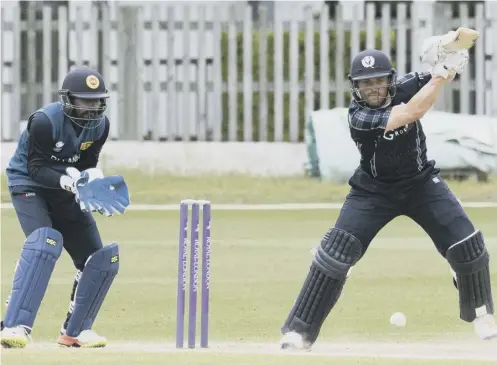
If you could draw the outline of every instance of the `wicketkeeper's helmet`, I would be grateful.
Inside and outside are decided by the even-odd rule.
[[[66,75],[61,88],[58,92],[62,100],[64,113],[71,119],[81,120],[86,122],[91,121],[100,120],[106,109],[106,100],[109,96],[102,75],[98,72],[88,67],[75,67]],[[74,99],[81,99],[100,100],[99,107],[85,108],[74,105]]]

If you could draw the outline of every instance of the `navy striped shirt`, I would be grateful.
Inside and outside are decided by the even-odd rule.
[[[420,121],[415,122],[385,133],[385,129],[393,106],[408,102],[431,78],[430,73],[416,73],[412,72],[402,77],[397,80],[397,91],[391,103],[387,107],[379,109],[372,109],[364,108],[354,101],[351,102],[348,113],[351,136],[359,150],[361,155],[360,167],[372,177],[378,180],[386,182],[393,182],[412,177],[422,171],[427,162],[425,136]]]

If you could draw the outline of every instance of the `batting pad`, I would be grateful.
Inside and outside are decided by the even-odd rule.
[[[100,249],[90,256],[86,263],[76,290],[74,302],[74,308],[67,325],[66,334],[72,337],[76,337],[84,330],[90,329],[97,315],[113,281],[119,270],[119,251],[117,243],[113,243]]]
[[[489,255],[486,249],[482,233],[478,230],[469,237],[451,246],[447,251],[446,258],[456,275],[457,288],[459,293],[460,317],[463,321],[471,322],[478,316],[487,313],[493,314],[494,310],[490,281],[489,262]]]
[[[362,245],[355,237],[342,230],[332,228],[323,238],[316,252],[309,272],[297,299],[282,329],[283,334],[292,330],[302,335],[305,341],[313,343],[317,337],[324,321],[340,296],[349,270],[360,258],[362,254]]]
[[[4,327],[14,327],[20,325],[30,328],[32,328],[38,311],[44,296],[54,268],[57,261],[61,254],[63,246],[63,239],[61,233],[49,227],[43,227],[34,231],[26,238],[14,276],[12,291],[5,314],[4,323]]]

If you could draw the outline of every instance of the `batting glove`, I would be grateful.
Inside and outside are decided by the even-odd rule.
[[[437,63],[434,67],[430,69],[430,73],[434,76],[439,76],[450,80],[454,78],[456,73],[461,74],[466,66],[468,62],[469,58],[469,54],[467,49],[463,49],[452,53],[448,55],[446,59],[442,63]]]

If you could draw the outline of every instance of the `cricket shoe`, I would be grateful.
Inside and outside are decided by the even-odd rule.
[[[2,325],[2,329],[0,333],[1,340],[1,344],[3,348],[25,348],[31,340],[29,332],[27,328],[23,326],[10,327],[3,327]]]
[[[496,321],[493,315],[489,314],[485,314],[478,317],[474,321],[474,328],[476,333],[480,339],[484,340],[497,339],[497,326]]]
[[[103,336],[99,336],[95,331],[91,330],[84,330],[76,337],[67,336],[65,328],[61,328],[60,335],[57,340],[57,344],[62,347],[90,348],[100,348],[105,347],[107,343],[107,339]]]
[[[311,344],[303,339],[302,335],[296,332],[288,332],[284,334],[280,341],[280,347],[282,350],[295,351],[310,351],[311,347]]]

